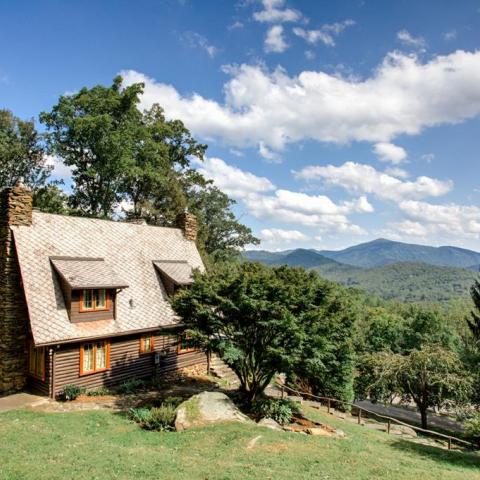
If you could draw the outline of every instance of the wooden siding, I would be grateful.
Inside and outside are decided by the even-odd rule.
[[[117,384],[132,378],[149,378],[156,374],[164,373],[199,364],[206,364],[206,355],[202,352],[191,352],[183,354],[176,354],[177,335],[154,335],[155,351],[148,354],[140,354],[140,334],[130,336],[111,338],[110,343],[110,368],[106,371],[80,376],[80,349],[81,343],[63,345],[55,352],[54,375],[54,392],[55,396],[59,394],[64,386],[68,384],[73,384],[90,389]],[[166,352],[161,359],[158,368],[155,364],[155,354],[162,351]]]
[[[88,311],[80,312],[80,302],[81,290],[71,290],[71,299],[69,311],[70,317],[70,321],[74,323],[79,322],[84,322],[100,320],[108,320],[114,318],[115,300],[115,290],[108,290],[109,299],[108,302],[108,310]]]

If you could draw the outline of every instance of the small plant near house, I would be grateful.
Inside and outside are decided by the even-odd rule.
[[[299,413],[300,411],[298,403],[283,399],[264,399],[257,402],[253,405],[252,412],[260,418],[264,417],[273,419],[281,425],[285,425],[291,422],[294,413]]]
[[[70,384],[64,386],[62,391],[61,396],[65,401],[72,401],[76,399],[80,395],[85,393],[85,388],[76,385]]]
[[[139,379],[130,379],[119,385],[115,389],[118,394],[122,394],[126,395],[135,393],[146,388],[147,382],[143,380]]]
[[[131,408],[128,413],[129,418],[140,425],[140,427],[146,430],[161,431],[171,431],[175,428],[173,427],[176,413],[176,408],[171,404],[164,403],[160,406],[155,408]]]
[[[112,392],[107,388],[105,387],[100,387],[100,388],[89,390],[86,393],[87,396],[94,397],[111,395]]]

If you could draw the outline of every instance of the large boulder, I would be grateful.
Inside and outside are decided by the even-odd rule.
[[[281,425],[273,419],[264,417],[266,418],[262,418],[258,423],[257,421],[257,425],[269,428],[273,430],[283,431],[283,429]]]
[[[178,432],[189,428],[202,426],[214,423],[227,422],[239,422],[248,423],[253,422],[236,407],[226,394],[219,392],[203,392],[193,396],[178,407],[175,422],[175,427]]]

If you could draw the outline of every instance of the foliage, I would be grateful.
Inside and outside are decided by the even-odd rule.
[[[470,313],[471,317],[467,319],[467,323],[470,330],[476,343],[480,345],[480,280],[476,279],[470,290],[472,300],[474,305],[474,309]]]
[[[178,294],[173,302],[174,308],[184,320],[198,343],[218,353],[231,367],[239,378],[242,390],[250,401],[254,400],[270,382],[276,372],[285,372],[296,378],[306,378],[316,391],[338,395],[348,400],[352,397],[353,358],[352,327],[355,321],[355,303],[342,288],[319,278],[315,273],[288,267],[272,268],[252,263],[227,264],[206,275],[197,274],[194,283],[189,289]]]
[[[253,405],[252,412],[262,419],[264,417],[273,419],[281,425],[285,425],[291,422],[292,417],[294,413],[299,413],[300,410],[298,402],[293,402],[287,399],[270,399],[266,398],[256,402]]]
[[[22,120],[16,117],[8,110],[0,109],[0,188],[7,186],[12,186],[22,177],[24,184],[34,189],[44,184],[48,176],[51,169],[46,165],[46,160],[39,136],[35,128],[33,120]]]
[[[100,387],[95,389],[89,390],[86,393],[86,395],[91,397],[106,396],[110,395],[112,394],[111,390],[106,387]]]
[[[83,387],[71,384],[69,384],[64,386],[62,390],[61,397],[66,401],[72,401],[79,397],[81,395],[85,393],[86,389]]]
[[[126,381],[116,387],[115,390],[118,394],[122,394],[127,395],[136,393],[137,391],[144,390],[147,385],[147,383],[145,380],[132,378]]]
[[[194,284],[190,288],[179,293],[173,300],[173,307],[187,325],[196,339],[205,347],[217,352],[236,373],[241,383],[241,389],[251,403],[267,387],[276,372],[288,370],[298,358],[303,335],[302,329],[298,319],[290,308],[291,303],[299,300],[292,297],[297,293],[292,286],[283,281],[278,270],[255,264],[226,264],[207,274],[196,273]]]
[[[363,365],[368,367],[372,383],[367,387],[366,394],[374,400],[386,401],[394,395],[404,399],[414,401],[421,415],[422,427],[427,429],[427,409],[434,407],[442,408],[449,400],[459,403],[467,401],[471,388],[471,380],[463,367],[459,357],[456,353],[438,345],[426,345],[418,350],[414,349],[407,355],[394,354],[388,351],[364,355]]]
[[[176,406],[167,403],[164,403],[158,407],[150,408],[129,408],[128,415],[131,420],[139,424],[144,430],[167,431],[173,430],[176,412]]]
[[[52,182],[35,190],[33,194],[33,207],[34,207],[46,213],[63,214],[68,214],[72,212],[68,207],[68,196],[59,186],[59,184]]]
[[[465,431],[467,435],[476,439],[477,441],[480,440],[480,413],[477,412],[476,414],[465,422]]]

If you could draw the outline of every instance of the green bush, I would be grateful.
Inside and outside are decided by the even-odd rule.
[[[162,404],[160,407],[148,409],[149,408],[131,408],[128,413],[129,418],[140,425],[143,429],[159,431],[170,431],[174,429],[174,424],[176,409],[172,404]]]
[[[273,419],[281,425],[286,425],[290,422],[294,413],[299,413],[300,409],[298,403],[283,399],[265,399],[257,402],[253,405],[253,413],[259,416]]]
[[[185,400],[181,397],[166,397],[163,403],[167,405],[174,406],[172,407],[176,408]]]
[[[111,392],[108,388],[104,387],[101,387],[99,388],[87,391],[86,394],[88,396],[93,397],[110,395],[112,393]]]
[[[147,383],[145,380],[137,379],[129,379],[115,388],[116,392],[120,394],[132,394],[137,392],[137,391],[145,389]]]
[[[480,440],[480,413],[476,413],[474,416],[465,422],[465,431],[467,435],[471,437],[476,439],[477,441]]]
[[[85,393],[86,388],[82,387],[76,385],[70,384],[69,385],[65,385],[62,390],[61,397],[66,401],[71,401],[75,400],[78,396],[84,393]]]

